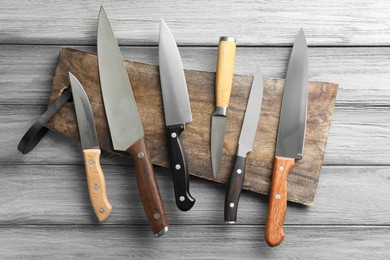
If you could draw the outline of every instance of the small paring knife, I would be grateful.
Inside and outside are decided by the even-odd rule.
[[[307,45],[305,35],[302,28],[293,46],[288,66],[282,101],[279,124],[273,168],[272,178],[269,195],[269,204],[265,234],[265,239],[268,245],[273,246],[279,245],[284,240],[284,233],[283,228],[287,205],[287,176],[295,164],[295,160],[299,160],[303,158],[303,151],[306,123],[307,104],[308,94],[308,64]]]
[[[69,75],[76,114],[81,143],[83,151],[83,155],[87,179],[90,199],[95,214],[100,222],[106,220],[112,211],[112,207],[107,197],[105,179],[100,164],[100,156],[101,152],[98,141],[92,109],[88,98],[82,86],[78,80],[73,74],[69,72]]]
[[[183,145],[181,139],[181,135],[185,128],[185,124],[192,122],[192,115],[184,72],[180,54],[172,34],[165,22],[161,19],[160,29],[159,50],[159,66],[162,95],[164,107],[165,119],[167,130],[167,138],[169,146],[171,166],[173,178],[176,204],[179,209],[183,211],[188,211],[194,206],[195,200],[191,195],[189,191],[189,176],[188,165],[185,154]]]
[[[107,16],[102,6],[99,15],[97,42],[99,74],[105,110],[114,150],[127,152],[133,159],[135,163],[137,184],[140,197],[149,223],[155,237],[160,237],[168,231],[168,223],[153,167],[144,140],[144,132],[128,75],[123,60],[121,53]]]
[[[227,110],[229,103],[232,87],[234,67],[234,63],[236,51],[236,38],[224,36],[220,38],[219,43],[217,63],[216,74],[216,89],[215,93],[216,101],[216,109],[212,115],[211,132],[211,155],[212,169],[214,178],[217,178],[219,173],[220,163],[221,162],[225,135]]]
[[[253,149],[253,145],[256,133],[261,110],[263,95],[263,80],[260,66],[257,65],[249,97],[238,143],[238,150],[227,187],[225,196],[224,213],[224,217],[225,223],[235,223],[237,218],[238,205],[245,174],[246,158],[247,154]]]

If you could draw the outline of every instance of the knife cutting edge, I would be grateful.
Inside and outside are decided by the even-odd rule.
[[[266,224],[265,239],[268,245],[273,246],[277,246],[283,241],[284,237],[283,225],[286,213],[287,203],[287,178],[288,174],[295,164],[295,160],[299,160],[303,158],[303,149],[306,123],[308,88],[308,68],[307,45],[305,35],[302,28],[293,46],[288,66],[286,79],[283,93],[275,155],[273,166],[273,170],[269,196],[269,206]]]
[[[238,205],[245,174],[246,156],[253,148],[253,144],[254,142],[260,115],[263,96],[263,80],[260,66],[257,66],[252,85],[249,97],[238,143],[238,148],[237,153],[225,194],[224,215],[225,223],[235,223],[237,218]]]
[[[195,203],[195,199],[191,195],[189,191],[189,178],[188,165],[184,151],[184,148],[181,139],[181,135],[185,128],[185,124],[192,122],[192,115],[184,72],[180,54],[173,36],[163,19],[161,19],[159,46],[159,66],[162,95],[164,106],[165,119],[167,130],[167,138],[169,146],[171,166],[173,177],[176,204],[179,209],[183,211],[187,211],[191,209]]]
[[[83,153],[85,167],[88,185],[90,200],[94,210],[95,214],[100,222],[106,220],[112,211],[112,207],[107,197],[105,179],[100,164],[100,156],[101,152],[98,141],[92,109],[88,98],[81,84],[73,74],[69,72],[69,76],[70,80],[73,98],[78,126]]]
[[[234,64],[236,49],[236,39],[233,37],[220,37],[219,43],[216,74],[216,90],[215,94],[216,100],[216,109],[212,115],[211,132],[211,155],[212,169],[214,178],[218,177],[220,164],[222,157],[226,125],[227,108],[228,108],[231,93],[233,78]]]
[[[144,133],[127,71],[124,65],[122,56],[107,16],[104,10],[103,6],[100,7],[97,38],[98,61],[100,82],[107,119],[114,150],[123,151],[127,152],[133,159],[135,163],[137,184],[139,193],[147,218],[155,237],[159,237],[168,231],[168,223],[153,167],[144,140]]]

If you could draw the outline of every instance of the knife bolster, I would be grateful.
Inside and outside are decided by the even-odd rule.
[[[215,116],[222,116],[226,117],[227,115],[227,107],[225,107],[217,106],[215,110],[212,115]]]

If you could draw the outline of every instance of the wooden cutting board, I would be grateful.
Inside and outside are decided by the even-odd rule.
[[[227,181],[237,148],[237,144],[253,77],[251,76],[235,75],[227,118],[227,124],[224,148],[220,174],[217,179],[213,179],[210,157],[210,137],[211,115],[214,109],[214,95],[215,73],[189,70],[185,70],[185,74],[187,83],[193,118],[193,122],[187,125],[182,137],[184,147],[188,160],[190,174],[210,180],[223,183]],[[306,205],[313,205],[332,117],[338,85],[331,83],[309,82],[309,96],[304,155],[302,160],[298,161],[288,177],[288,200]],[[153,164],[165,167],[169,167],[168,151],[159,78],[158,66],[131,61],[124,61],[131,83],[144,129],[146,142]],[[280,79],[264,78],[264,95],[259,123],[253,150],[247,157],[246,174],[243,188],[262,194],[268,194],[274,153],[284,80]],[[94,114],[99,142],[102,149],[113,152],[100,89],[98,73],[97,55],[67,48],[62,48],[59,54],[58,62],[55,72],[49,106],[57,99],[63,90],[69,87],[68,71],[72,72],[81,82],[90,100]],[[73,103],[66,103],[46,126],[55,131],[75,139],[79,138]]]

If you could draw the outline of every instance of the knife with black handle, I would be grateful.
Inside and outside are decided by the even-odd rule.
[[[273,246],[279,245],[284,239],[284,234],[283,227],[286,214],[287,202],[287,176],[294,165],[295,161],[303,158],[303,151],[306,123],[307,104],[308,94],[308,64],[307,45],[305,35],[302,28],[294,44],[290,57],[283,94],[279,123],[272,177],[269,195],[269,204],[265,234],[265,239],[268,245]]]
[[[152,164],[144,140],[144,133],[127,71],[124,65],[122,56],[107,16],[102,6],[99,15],[97,44],[98,54],[99,75],[106,115],[114,150],[127,152],[133,159],[135,163],[137,184],[139,193],[147,218],[155,237],[159,237],[168,231],[168,223]]]
[[[238,143],[238,149],[237,154],[230,176],[225,195],[224,216],[225,223],[231,224],[236,222],[237,218],[237,213],[239,200],[245,175],[246,159],[247,154],[252,150],[257,130],[258,123],[260,115],[263,96],[263,80],[260,66],[257,66],[252,84],[244,118]]]
[[[159,46],[159,63],[160,77],[165,118],[167,129],[167,137],[169,148],[175,195],[176,206],[183,211],[188,211],[194,206],[195,200],[191,195],[189,189],[189,176],[188,165],[181,139],[181,135],[185,128],[185,124],[192,122],[192,115],[184,72],[180,54],[172,34],[165,22],[161,18]]]
[[[112,207],[107,197],[105,179],[100,164],[100,156],[101,152],[98,141],[92,109],[88,98],[81,84],[73,74],[69,72],[69,76],[71,85],[73,99],[81,142],[88,185],[90,200],[96,216],[100,222],[106,220],[112,211]]]

